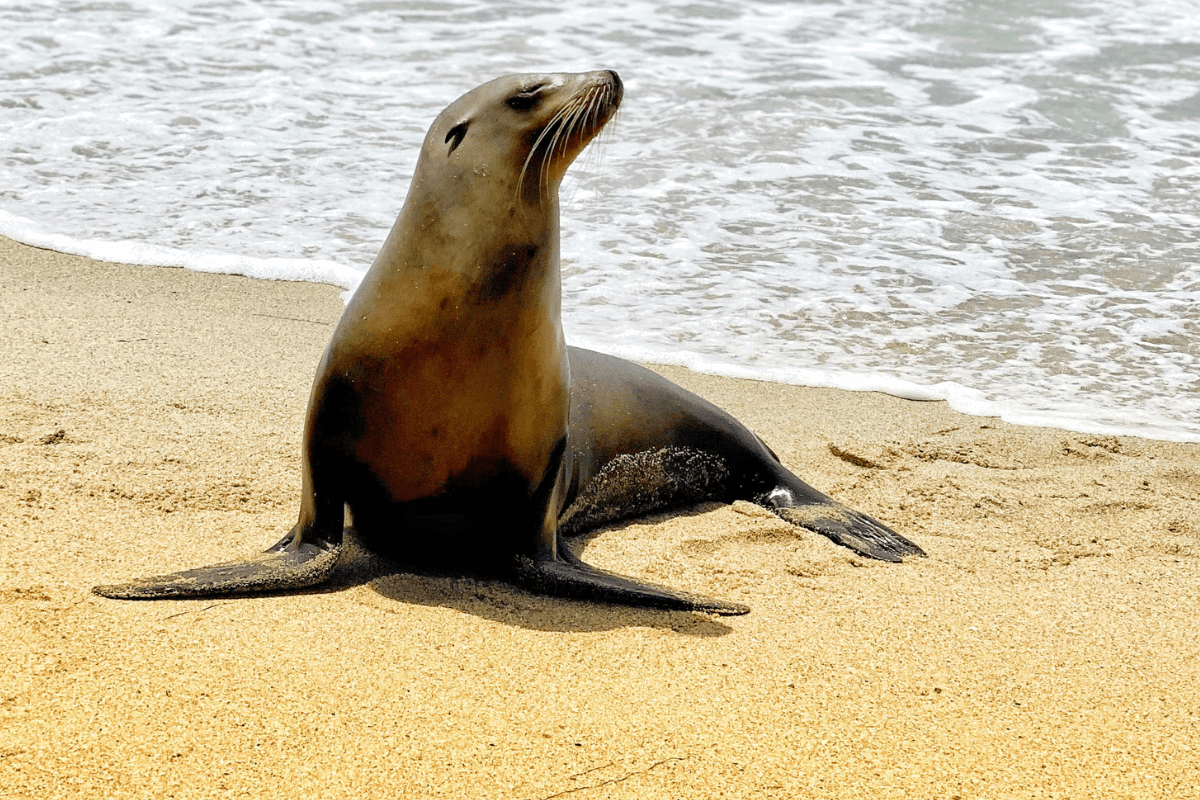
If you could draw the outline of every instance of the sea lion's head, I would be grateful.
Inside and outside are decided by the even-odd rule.
[[[565,171],[580,152],[614,115],[623,97],[623,85],[616,71],[601,70],[575,74],[526,74],[503,76],[468,92],[445,109],[432,124],[423,145],[413,183],[435,180],[442,189],[453,195],[452,184],[486,183],[493,202],[523,204],[530,207],[552,204]]]
[[[511,75],[492,80],[455,100],[435,119],[424,140],[407,198],[398,218],[356,296],[356,302],[376,303],[370,310],[386,309],[388,331],[403,317],[411,327],[434,323],[443,308],[460,308],[482,304],[511,309],[537,307],[558,331],[560,309],[558,187],[569,165],[614,115],[623,97],[623,84],[615,71],[603,70],[585,73]],[[439,287],[414,292],[413,276],[420,273],[422,285]],[[372,299],[386,294],[391,298],[381,306]],[[404,313],[393,313],[398,304],[404,304]],[[414,310],[427,306],[428,316]],[[400,275],[402,284],[388,283]]]

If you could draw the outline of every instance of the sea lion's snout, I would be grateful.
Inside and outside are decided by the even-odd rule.
[[[603,70],[608,73],[614,92],[614,105],[619,105],[623,98],[623,94],[624,90],[623,83],[618,73],[613,69]]]

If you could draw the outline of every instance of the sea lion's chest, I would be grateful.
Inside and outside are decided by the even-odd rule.
[[[396,503],[440,495],[449,487],[483,486],[501,476],[521,475],[534,487],[543,477],[550,455],[567,428],[570,380],[565,346],[558,320],[528,308],[514,314],[511,309],[484,305],[454,311],[437,302],[441,319],[412,325],[419,310],[389,326],[363,316],[338,329],[325,369],[325,383],[337,382],[347,426],[343,440],[348,456],[369,470]]]

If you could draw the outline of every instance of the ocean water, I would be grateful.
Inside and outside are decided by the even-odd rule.
[[[569,341],[629,357],[736,376],[945,399],[964,412],[1082,431],[1200,442],[1200,4],[1194,0],[846,0],[842,2],[543,0],[364,2],[211,0],[204,2],[128,1],[0,4],[0,233],[27,243],[112,260],[354,285],[369,265],[403,201],[424,131],[441,108],[473,86],[508,72],[618,69],[626,83],[626,101],[615,123],[572,169],[563,191],[564,322]]]

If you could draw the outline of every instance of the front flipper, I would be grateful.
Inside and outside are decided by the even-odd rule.
[[[761,504],[789,523],[818,533],[862,556],[899,564],[905,556],[915,555],[926,556],[925,552],[918,546],[875,519],[834,502],[795,505],[789,492],[777,490],[766,497]]]
[[[294,534],[290,534],[266,552],[241,561],[232,561],[164,575],[140,579],[124,584],[97,586],[92,590],[98,595],[118,599],[152,599],[219,596],[282,591],[304,588],[322,583],[329,577],[337,563],[342,549],[342,539],[332,542],[320,541],[292,545]]]
[[[720,615],[741,615],[749,612],[749,606],[677,591],[647,583],[638,582],[588,565],[573,555],[565,548],[560,548],[560,559],[535,560],[525,557],[517,557],[517,576],[520,583],[530,590],[547,595],[641,607],[649,607],[672,610],[698,611]]]

